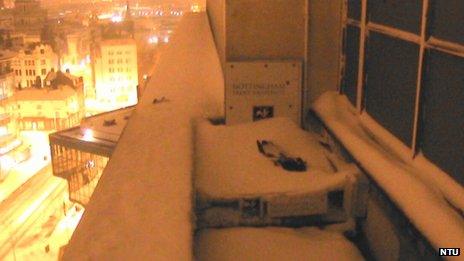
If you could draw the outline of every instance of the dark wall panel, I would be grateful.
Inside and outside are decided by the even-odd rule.
[[[432,10],[429,22],[430,29],[429,30],[432,36],[445,40],[457,42],[464,45],[464,0],[440,0],[432,2],[431,9]]]
[[[413,33],[420,34],[422,11],[422,0],[370,0],[368,3],[368,11],[369,21],[393,27]]]
[[[464,185],[464,58],[462,58],[431,49],[427,54],[427,72],[422,92],[421,109],[422,113],[421,122],[421,147],[425,156],[463,185]]]
[[[365,105],[366,111],[387,129],[407,145],[410,146],[412,142],[412,136],[415,102],[417,74],[419,50],[419,46],[413,43],[407,42],[378,33],[371,32],[368,41],[368,48],[366,68]]]
[[[361,20],[361,9],[362,5],[361,4],[361,0],[348,0],[348,17],[359,21]]]
[[[343,82],[342,91],[348,98],[353,105],[356,105],[357,93],[357,85],[359,58],[360,29],[355,26],[350,26],[348,25],[346,30],[345,43],[345,51],[344,49],[346,59],[345,64],[345,73],[343,78]]]

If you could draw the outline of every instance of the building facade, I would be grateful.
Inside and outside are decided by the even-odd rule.
[[[54,52],[50,45],[42,44],[31,44],[26,49],[20,50],[12,65],[16,78],[16,88],[39,87],[43,87],[44,85],[45,78],[49,72],[58,70],[58,56]]]
[[[102,40],[99,45],[96,56],[93,61],[96,100],[101,103],[106,104],[112,109],[130,106],[137,103],[137,89],[138,81],[137,58],[137,48],[134,39],[110,39],[108,40]]]
[[[11,65],[15,57],[16,53],[7,51],[0,52],[0,181],[4,178],[12,167],[17,163],[28,158],[30,154],[30,148],[28,144],[23,144],[22,140],[18,138],[18,131],[15,113],[16,105],[13,99],[14,91],[14,78],[15,76]]]
[[[47,17],[47,11],[41,8],[39,1],[33,0],[15,0],[15,6],[13,12],[14,26],[17,31],[28,32],[38,32],[42,29],[45,24]]]
[[[81,79],[65,73],[59,72],[57,73],[51,73],[47,76],[45,88],[29,88],[17,91],[15,94],[16,108],[19,127],[22,130],[59,130],[78,125],[84,114],[83,83]]]

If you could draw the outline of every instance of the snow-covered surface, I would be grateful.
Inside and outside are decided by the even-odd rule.
[[[162,55],[155,71],[140,101],[132,115],[107,166],[64,255],[65,260],[192,260],[192,205],[191,198],[192,190],[193,148],[192,139],[193,135],[192,118],[223,115],[223,78],[206,13],[187,14],[174,34],[170,44]],[[165,97],[166,101],[154,104],[153,99]]]
[[[83,119],[80,126],[81,131],[84,135],[87,129],[92,130],[92,137],[98,139],[102,139],[110,141],[117,143],[123,130],[125,127],[133,111],[133,107],[125,108],[96,115]],[[110,122],[114,120],[114,125],[105,125],[105,122]]]
[[[313,134],[305,131],[300,128],[288,118],[276,118],[267,120],[231,126],[214,126],[205,120],[198,121],[196,132],[195,188],[202,194],[214,198],[235,198],[248,195],[258,195],[280,193],[290,193],[294,194],[323,191],[342,187],[348,182],[349,174],[354,168],[348,168],[344,171],[335,172],[328,158],[332,154],[319,143],[317,137]],[[269,140],[283,149],[289,155],[302,158],[307,164],[307,172],[290,172],[274,164],[270,159],[259,153],[256,140]]]
[[[404,149],[394,147],[399,146],[394,139],[385,140],[386,135],[380,131],[371,131],[373,124],[356,116],[346,98],[334,92],[327,92],[319,98],[313,107],[317,114],[351,154],[367,172],[385,191],[396,204],[429,241],[437,248],[445,246],[464,247],[464,219],[450,206],[448,202],[455,204],[455,208],[464,209],[464,188],[457,184],[443,173],[439,173],[437,169],[420,163],[425,159],[412,160],[411,155],[407,156],[396,153]],[[433,175],[440,175],[440,177],[428,177]],[[436,181],[431,183],[430,179]]]
[[[313,260],[364,260],[357,248],[340,234],[333,232],[325,231],[315,228],[294,229],[270,227],[268,228],[243,228],[213,229],[201,231],[198,236],[195,252],[196,259],[204,261],[214,261],[218,260],[225,261],[231,260],[252,261],[271,261],[290,260],[294,261]]]

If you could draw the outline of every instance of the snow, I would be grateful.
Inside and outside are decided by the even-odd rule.
[[[464,189],[455,184],[452,180],[447,180],[442,172],[440,178],[435,177],[435,180],[441,180],[432,187],[433,182],[427,181],[425,176],[437,174],[437,170],[424,165],[420,164],[421,159],[414,160],[409,156],[397,154],[402,148],[393,148],[399,144],[394,140],[381,140],[387,135],[370,131],[373,124],[358,118],[346,98],[334,92],[327,92],[316,101],[313,108],[317,114],[351,154],[367,172],[382,188],[411,221],[414,226],[437,248],[447,246],[464,248],[464,219],[450,206],[448,202],[454,203],[456,207],[462,210],[464,197]]]
[[[247,195],[258,195],[278,193],[304,193],[322,191],[341,187],[347,183],[348,175],[353,169],[349,169],[335,173],[328,159],[329,152],[319,144],[317,137],[313,134],[305,131],[300,128],[288,118],[275,118],[252,123],[243,124],[232,126],[214,126],[205,120],[198,122],[196,132],[196,146],[195,187],[200,193],[213,198],[235,198]],[[308,169],[304,172],[290,172],[274,164],[270,159],[259,153],[256,140],[269,140],[283,148],[286,153],[299,157],[307,162]]]
[[[292,229],[284,228],[270,227],[268,228],[243,228],[213,229],[201,231],[198,236],[195,254],[197,260],[207,261],[247,260],[258,261],[286,260],[364,260],[357,248],[340,234],[333,232],[324,231],[316,228]]]
[[[83,134],[88,129],[92,130],[92,134],[93,138],[100,139],[111,141],[117,143],[123,130],[125,127],[133,111],[133,107],[125,108],[105,113],[99,114],[83,119],[81,123],[80,128]],[[114,120],[114,125],[109,125],[105,126],[105,122],[109,122]]]
[[[66,260],[192,260],[192,201],[193,142],[192,118],[223,116],[223,77],[207,18],[205,13],[185,15],[166,50],[161,56],[157,68],[133,113],[105,170],[64,255]],[[167,101],[154,104],[153,99],[165,97]]]

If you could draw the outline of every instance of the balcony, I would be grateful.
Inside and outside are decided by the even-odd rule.
[[[192,175],[200,168],[208,169],[212,174],[217,168],[204,163],[198,154],[201,149],[196,135],[212,140],[212,135],[199,129],[206,119],[221,119],[224,114],[224,78],[222,69],[228,59],[226,50],[241,51],[224,45],[227,38],[221,30],[228,26],[222,18],[224,7],[213,5],[210,10],[211,26],[205,13],[186,15],[157,66],[116,147],[88,204],[84,215],[64,254],[64,260],[96,259],[191,260],[195,257],[212,257],[220,251],[231,250],[215,243],[231,239],[230,248],[241,249],[244,244],[234,236],[244,233],[248,236],[238,236],[259,250],[260,244],[271,245],[270,237],[280,243],[268,248],[277,255],[292,247],[286,245],[295,234],[287,229],[277,229],[279,237],[267,230],[252,228],[198,230],[197,225],[208,226],[205,216],[195,217],[194,210],[203,206],[245,210],[246,214],[256,218],[251,225],[262,226],[271,224],[283,225],[275,220],[265,220],[260,213],[264,208],[284,205],[285,200],[269,201],[251,196],[245,200],[230,198],[206,202],[193,196],[198,186]],[[309,104],[303,104],[303,111],[307,113],[306,126],[323,134],[318,142],[350,160],[348,170],[355,169],[358,180],[352,188],[358,198],[368,203],[352,207],[355,229],[347,229],[354,234],[351,239],[361,248],[371,247],[373,254],[363,249],[364,257],[381,256],[393,259],[422,258],[437,258],[437,248],[455,244],[462,246],[464,238],[462,211],[462,187],[446,178],[436,178],[439,182],[453,184],[440,191],[421,176],[422,170],[412,161],[400,156],[357,121],[365,121],[366,115],[358,116],[339,93],[329,92],[320,97],[309,112]],[[332,63],[312,58],[307,74],[314,77],[308,80],[308,92],[319,98],[321,92],[334,90],[339,68],[333,69]],[[329,237],[321,231],[310,228],[297,236],[315,236],[310,240],[298,241],[296,249],[310,249],[316,251],[321,238],[329,238],[331,243],[356,257],[350,243],[342,236]],[[330,45],[325,45],[323,54],[315,52],[316,58],[334,55]],[[209,142],[208,155],[213,158],[222,151]],[[241,154],[235,154],[233,162],[248,171],[249,165],[240,163]],[[288,122],[280,122],[273,130],[290,126]],[[318,39],[309,44],[316,49],[321,46]],[[276,54],[275,46],[268,43],[269,52]],[[334,187],[351,178],[335,180]],[[312,17],[327,11],[323,8],[315,11]],[[322,35],[313,39],[325,38],[330,32],[318,32]],[[335,192],[333,198],[352,194]],[[252,127],[244,126],[241,131],[247,133]],[[248,38],[247,46],[256,47]],[[334,170],[344,169],[332,163]],[[312,19],[314,27],[321,21]],[[262,179],[259,185],[264,187],[266,180]],[[363,194],[362,187],[372,192]],[[320,202],[333,199],[321,197]],[[323,179],[317,179],[317,184],[323,183]],[[216,38],[215,46],[211,28]],[[229,147],[241,147],[232,143]],[[305,219],[301,225],[309,225]],[[325,211],[314,207],[315,211]],[[280,216],[277,210],[273,215]]]

